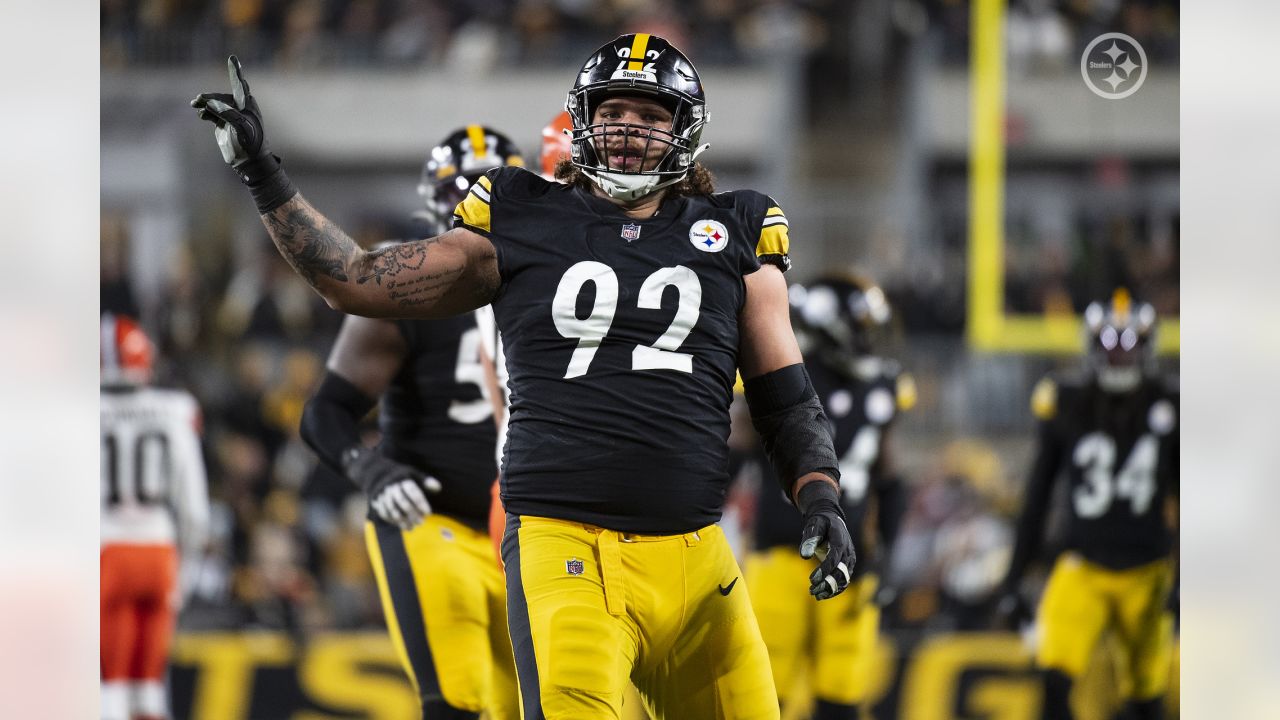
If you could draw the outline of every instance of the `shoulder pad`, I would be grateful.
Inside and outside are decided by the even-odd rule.
[[[513,166],[509,165],[492,169],[486,174],[498,190],[499,194],[506,197],[521,198],[541,195],[546,193],[548,189],[566,187],[559,183],[547,180],[540,175],[520,166]]]
[[[897,404],[899,411],[907,411],[911,409],[916,405],[918,397],[917,387],[914,378],[910,373],[905,372],[901,372],[896,376],[895,389],[895,393]]]
[[[1031,398],[1031,408],[1033,413],[1038,419],[1047,421],[1051,419],[1057,414],[1058,400],[1058,384],[1052,377],[1046,376],[1038,382],[1033,391]]]

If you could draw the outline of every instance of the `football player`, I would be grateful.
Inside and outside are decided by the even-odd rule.
[[[812,381],[833,428],[836,453],[840,456],[841,505],[856,540],[862,534],[862,561],[855,566],[850,590],[830,602],[807,606],[797,601],[791,579],[806,572],[807,563],[796,551],[793,540],[801,529],[801,518],[782,495],[765,483],[756,504],[755,550],[746,561],[746,580],[769,653],[773,674],[784,708],[796,699],[788,696],[799,676],[809,672],[816,704],[814,720],[857,720],[870,680],[880,614],[875,599],[878,581],[870,561],[874,528],[887,544],[895,534],[901,511],[901,488],[888,453],[888,433],[899,412],[912,408],[916,400],[914,380],[895,361],[876,355],[873,342],[889,322],[891,309],[880,287],[864,277],[852,276],[825,276],[807,285],[790,286],[794,326]]]
[[[102,719],[107,720],[158,720],[169,717],[164,678],[177,610],[180,604],[179,559],[202,553],[208,538],[209,508],[200,439],[201,417],[197,401],[186,391],[151,387],[154,345],[133,319],[105,313],[101,319],[100,365],[101,369],[100,420],[101,448],[100,654]]]
[[[1159,375],[1154,366],[1156,311],[1148,304],[1135,304],[1125,290],[1119,289],[1108,304],[1091,303],[1084,313],[1088,359],[1079,373],[1044,377],[1033,391],[1032,408],[1039,421],[1038,440],[1010,567],[1002,586],[1001,613],[1011,617],[1021,605],[1019,586],[1026,567],[1038,556],[1053,485],[1061,474],[1070,481],[1065,548],[1054,564],[1037,612],[1036,664],[1045,672],[1045,717],[1055,720],[1070,718],[1069,697],[1072,683],[1082,676],[1104,631],[1113,630],[1128,650],[1133,690],[1130,711],[1143,720],[1162,717],[1162,697],[1168,686],[1172,636],[1162,619],[1172,579],[1172,533],[1166,519],[1166,506],[1178,493],[1178,428],[1179,394],[1175,378]]]
[[[304,411],[301,435],[322,458],[365,491],[371,506],[365,536],[392,639],[403,666],[422,702],[422,718],[476,718],[486,709],[490,718],[518,718],[519,710],[505,614],[505,585],[488,538],[489,489],[496,477],[496,433],[489,377],[481,359],[481,331],[472,313],[443,319],[387,320],[347,315],[330,353],[325,377]],[[454,207],[488,169],[523,164],[517,148],[504,134],[487,127],[471,124],[448,135],[427,157],[418,190],[425,204],[420,214],[437,233],[448,227]],[[378,402],[382,442],[377,449],[365,447],[358,438],[357,424]]]
[[[660,37],[640,33],[622,36],[594,51],[576,77],[565,105],[573,120],[572,157],[554,183],[521,168],[498,168],[479,180],[455,211],[455,228],[437,237],[366,253],[300,195],[263,139],[262,115],[234,57],[228,60],[233,92],[203,94],[192,101],[200,118],[212,122],[225,159],[246,184],[278,249],[333,307],[370,316],[442,317],[492,303],[504,342],[511,389],[510,421],[502,470],[502,499],[509,515],[503,547],[508,593],[508,615],[526,718],[618,717],[628,676],[637,684],[656,718],[778,718],[778,708],[766,651],[746,591],[734,589],[741,572],[716,522],[725,496],[729,407],[736,370],[740,368],[752,416],[788,496],[803,512],[802,555],[821,558],[808,583],[817,599],[835,597],[849,584],[855,555],[838,501],[838,465],[826,419],[791,332],[784,270],[789,266],[787,219],[773,199],[753,191],[714,193],[711,175],[696,161],[708,115],[702,80],[687,57]]]

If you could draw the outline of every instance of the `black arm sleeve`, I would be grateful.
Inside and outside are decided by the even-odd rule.
[[[315,394],[305,405],[299,430],[303,439],[328,466],[344,476],[341,458],[342,451],[360,442],[358,423],[377,403],[340,375],[327,371]]]
[[[751,412],[752,421],[788,500],[792,500],[794,484],[800,477],[813,472],[823,473],[837,482],[840,477],[837,458],[834,450],[831,427],[803,364],[799,363],[744,381],[744,394]]]
[[[1055,478],[1058,472],[1061,455],[1059,445],[1048,422],[1041,422],[1037,452],[1028,481],[1023,507],[1017,526],[1015,543],[1009,569],[1003,584],[1006,590],[1012,590],[1020,580],[1026,568],[1039,552],[1043,540],[1045,519]]]

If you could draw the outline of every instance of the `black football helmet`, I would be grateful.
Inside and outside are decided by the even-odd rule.
[[[1149,303],[1134,303],[1126,288],[1117,288],[1108,304],[1095,301],[1089,304],[1084,313],[1086,344],[1086,362],[1103,390],[1118,393],[1129,392],[1138,386],[1144,374],[1152,370],[1155,360],[1156,311]]]
[[[504,134],[487,126],[468,125],[454,131],[431,150],[423,168],[417,190],[424,203],[424,209],[415,215],[435,225],[437,233],[448,229],[453,211],[477,180],[488,170],[504,165],[523,166],[524,162],[517,146]]]
[[[882,289],[867,277],[852,275],[826,275],[806,285],[792,284],[789,291],[793,328],[803,353],[808,356],[816,352],[825,361],[834,366],[841,366],[871,357],[892,316],[891,308]]]
[[[708,146],[699,144],[704,126],[709,120],[704,89],[697,71],[687,57],[663,38],[645,33],[625,34],[595,51],[582,67],[566,101],[566,108],[572,120],[571,161],[590,179],[613,198],[633,200],[684,179],[697,156]],[[646,97],[664,105],[674,115],[670,132],[643,125],[594,122],[596,110],[605,99],[618,95]],[[611,164],[603,148],[608,137],[616,138],[622,135],[636,135],[646,143],[639,155],[644,159],[655,143],[666,149],[657,167],[626,172],[626,162]]]

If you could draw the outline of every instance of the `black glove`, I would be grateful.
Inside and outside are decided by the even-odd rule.
[[[804,526],[800,548],[800,555],[807,559],[817,556],[821,563],[810,576],[810,593],[820,600],[828,599],[841,593],[848,587],[856,557],[853,543],[840,508],[838,491],[832,484],[824,481],[808,482],[797,495],[797,503],[803,514]]]
[[[271,153],[265,138],[261,112],[256,100],[251,94],[238,59],[233,55],[226,61],[232,93],[202,93],[191,101],[191,106],[197,109],[199,118],[215,124],[214,134],[224,159],[250,189],[262,213],[269,212],[291,198],[297,191],[282,170],[279,157]]]
[[[345,475],[365,491],[375,512],[384,520],[407,530],[422,522],[433,511],[424,493],[438,493],[442,487],[439,481],[410,466],[391,460],[375,450],[361,446],[353,446],[342,453],[342,465]]]

